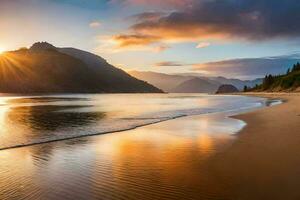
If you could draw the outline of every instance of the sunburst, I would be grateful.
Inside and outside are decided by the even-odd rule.
[[[0,46],[0,54],[1,54],[6,51],[5,48]]]

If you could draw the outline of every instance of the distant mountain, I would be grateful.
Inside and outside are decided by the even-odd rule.
[[[180,84],[171,90],[170,92],[177,93],[215,93],[217,90],[219,86],[219,84],[217,83],[213,83],[210,81],[204,80],[200,78],[194,78],[189,80],[188,80]]]
[[[151,72],[150,72],[130,71],[129,74],[141,80],[147,81],[149,83],[165,91],[166,92],[171,92],[175,87],[184,82],[194,77],[192,77],[176,75],[170,75],[161,73]]]
[[[238,88],[240,90],[241,90],[245,87],[243,86],[252,87],[253,87],[262,83],[263,79],[264,78],[259,78],[252,80],[244,80],[236,79],[226,78],[221,76],[217,77],[206,77],[202,75],[204,74],[196,73],[182,73],[180,74],[176,74],[174,75],[179,75],[193,77],[199,77],[204,79],[208,79],[210,80],[219,82],[221,84],[231,84]]]
[[[212,85],[217,85],[217,88],[211,87],[206,87],[207,85],[206,84],[200,85],[198,85],[198,90],[203,91],[205,91],[209,93],[213,93],[216,92],[216,91],[218,87],[224,84],[229,84],[233,85],[240,90],[244,90],[243,89],[245,85],[248,87],[253,87],[262,83],[262,79],[249,80],[229,79],[222,77],[204,77],[203,75],[195,73],[181,74],[173,74],[175,75],[152,72],[149,72],[131,71],[130,74],[135,77],[142,80],[146,81],[155,86],[162,89],[167,92],[172,92],[180,85],[186,81],[196,78],[202,80],[206,83],[208,82]],[[187,88],[186,85],[185,88]]]
[[[222,84],[227,84],[234,85],[237,89],[241,90],[245,87],[243,86],[252,87],[253,87],[262,83],[263,79],[261,78],[256,79],[252,80],[247,80],[233,79],[229,79],[222,77],[210,77],[210,79],[218,82]]]
[[[143,81],[137,79],[107,63],[104,59],[96,55],[76,49],[70,48],[58,48],[46,42],[32,44],[31,49],[23,49],[7,52],[0,56],[0,92],[9,93],[127,93],[162,92],[161,90]]]
[[[235,86],[228,84],[224,84],[226,85],[221,85],[218,89],[216,93],[216,94],[220,94],[231,93],[239,92],[239,91]]]

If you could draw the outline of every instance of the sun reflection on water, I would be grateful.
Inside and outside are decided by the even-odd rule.
[[[235,137],[232,131],[239,131],[239,120],[215,116],[204,116],[202,117],[190,117],[172,120],[128,131],[73,140],[4,151],[0,153],[1,162],[0,169],[0,176],[4,182],[0,183],[0,187],[5,188],[9,191],[17,190],[16,195],[32,194],[34,198],[39,199],[45,195],[50,194],[49,199],[56,197],[60,194],[65,194],[60,199],[74,199],[72,194],[94,197],[101,195],[104,199],[120,199],[125,195],[130,199],[145,199],[144,197],[151,199],[163,199],[167,193],[167,199],[184,199],[188,193],[192,197],[199,196],[199,187],[208,183],[208,175],[205,171],[204,164],[214,154],[232,143]],[[225,134],[223,126],[211,128],[216,125],[225,123],[236,128],[230,128]],[[214,187],[210,187],[211,191],[205,191],[209,193],[214,193]],[[54,190],[49,193],[49,186]],[[17,178],[20,184],[14,183]],[[37,187],[36,182],[41,187]]]
[[[7,122],[6,124],[7,115],[10,109],[10,108],[7,104],[6,106],[7,100],[6,98],[1,98],[0,96],[0,125],[1,129],[0,133],[5,133],[7,128]]]

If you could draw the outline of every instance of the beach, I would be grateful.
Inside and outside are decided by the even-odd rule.
[[[300,39],[300,0],[126,0],[0,0],[0,200],[300,200],[300,54],[298,46]]]
[[[225,113],[205,114],[179,118],[141,127],[131,130],[89,137],[83,137],[74,139],[0,151],[1,164],[0,169],[0,198],[4,200],[15,199],[99,199],[107,200],[132,199],[268,199],[299,199],[300,171],[299,167],[300,161],[299,151],[300,145],[300,123],[299,94],[245,94],[274,99],[281,99],[285,102],[279,105],[252,110],[239,115],[229,116]]]
[[[283,99],[286,103],[272,107],[270,107],[240,115],[233,117],[242,120],[248,124],[239,134],[238,138],[230,148],[214,157],[209,165],[214,169],[213,174],[219,174],[219,178],[220,184],[227,184],[230,178],[230,186],[226,187],[228,196],[234,199],[300,199],[300,193],[299,189],[300,181],[300,171],[299,167],[300,163],[300,93],[263,93],[250,93],[246,95],[265,97],[270,98]]]

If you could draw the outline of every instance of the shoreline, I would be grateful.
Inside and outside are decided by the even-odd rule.
[[[246,113],[236,115],[231,117],[244,121],[247,125],[239,132],[236,140],[229,148],[215,156],[208,165],[212,170],[213,174],[219,177],[219,186],[224,187],[227,183],[228,177],[232,180],[230,186],[226,186],[224,196],[234,197],[237,199],[299,199],[300,195],[300,191],[296,189],[300,184],[300,158],[299,154],[300,150],[300,93],[247,93],[246,95],[259,97],[283,99],[285,102],[279,105],[265,108]]]
[[[0,167],[1,180],[5,180],[0,186],[4,199],[22,197],[35,193],[35,198],[64,199],[73,199],[79,196],[92,198],[102,196],[106,199],[114,199],[110,196],[114,194],[115,199],[123,199],[125,190],[127,199],[140,199],[146,196],[149,199],[237,199],[245,200],[260,199],[299,199],[300,170],[298,169],[300,164],[300,134],[298,130],[300,115],[299,102],[300,95],[285,97],[288,101],[279,105],[252,110],[240,113],[219,113],[185,117],[135,129],[121,133],[104,134],[99,137],[86,137],[86,139],[75,139],[68,142],[58,142],[15,149],[0,152],[0,157],[6,163]],[[27,188],[20,191],[16,181]],[[46,187],[34,187],[39,184]]]
[[[273,105],[269,104],[271,105],[264,105],[257,107],[252,107],[239,108],[232,110],[213,112],[198,114],[187,115],[183,115],[172,117],[168,117],[159,119],[140,125],[138,125],[124,129],[108,131],[106,132],[101,132],[90,134],[77,135],[77,136],[64,137],[48,140],[43,140],[34,142],[19,144],[17,145],[0,147],[0,151],[27,147],[40,145],[57,142],[71,140],[78,139],[86,137],[91,137],[103,135],[107,134],[124,132],[134,130],[139,128],[148,126],[161,123],[168,121],[173,120],[180,118],[193,117],[199,117],[207,115],[214,115],[223,114],[225,119],[226,118],[230,118],[240,120],[234,117],[238,115],[245,113],[252,112],[258,110],[263,109],[267,107],[272,107]],[[266,98],[266,102],[268,102],[269,98]],[[235,134],[237,134],[241,131],[239,131]]]

